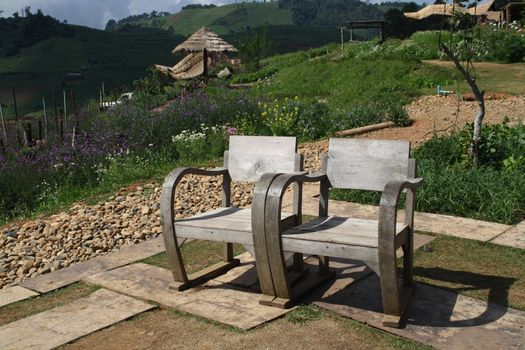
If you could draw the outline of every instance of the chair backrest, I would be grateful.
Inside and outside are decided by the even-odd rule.
[[[356,189],[378,191],[382,191],[387,183],[392,180],[406,180],[409,176],[409,163],[410,143],[406,141],[372,140],[333,138],[329,140],[329,149],[326,164],[326,169],[328,177],[332,187],[346,189]]]
[[[296,154],[296,137],[244,136],[230,136],[229,150],[227,155],[225,155],[226,166],[233,181],[243,181],[256,182],[265,173],[270,173],[274,172],[283,173],[289,173],[300,170]]]

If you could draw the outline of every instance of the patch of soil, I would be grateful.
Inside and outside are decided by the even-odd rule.
[[[485,101],[490,100],[497,100],[506,99],[511,97],[514,96],[506,93],[496,92],[486,92],[484,96],[485,97]],[[465,101],[476,101],[476,96],[472,93],[464,93],[466,94],[462,94],[462,99]]]
[[[415,122],[410,126],[384,129],[357,136],[358,138],[400,140],[409,140],[415,145],[419,145],[430,139],[434,135],[441,135],[463,129],[466,124],[473,122],[477,112],[477,103],[473,101],[459,101],[457,96],[423,96],[406,107],[408,115]],[[525,122],[525,96],[513,96],[500,93],[492,93],[493,99],[486,100],[486,114],[484,122],[489,124],[502,123],[507,117],[510,122]]]
[[[255,330],[247,332],[239,332],[192,317],[181,316],[166,310],[157,310],[139,316],[131,320],[92,334],[64,347],[66,349],[88,349],[92,350],[129,349],[258,349],[284,349],[288,348],[299,349],[377,349],[394,348],[390,343],[390,336],[379,336],[369,331],[350,329],[345,321],[327,317],[317,320],[299,324],[289,322],[284,319],[278,320]]]

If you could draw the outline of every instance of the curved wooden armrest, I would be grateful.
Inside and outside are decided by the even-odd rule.
[[[299,172],[295,173],[284,174],[280,175],[271,185],[268,191],[269,198],[282,198],[288,186],[295,182],[301,183],[318,182],[328,179],[326,173],[320,172],[309,174],[305,172]]]
[[[171,172],[166,178],[163,184],[160,203],[161,215],[161,222],[165,225],[170,225],[173,221],[173,203],[175,196],[175,190],[177,185],[184,176],[191,174],[205,176],[224,176],[228,175],[228,169],[224,168],[208,169],[204,169],[185,167],[178,168]]]
[[[404,189],[414,191],[423,184],[423,178],[416,178],[414,179],[392,181],[387,183],[381,196],[379,218],[379,241],[389,241],[395,239],[397,216],[397,208],[400,195]]]

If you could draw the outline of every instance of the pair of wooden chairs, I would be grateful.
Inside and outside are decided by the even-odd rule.
[[[303,157],[296,153],[296,140],[292,137],[263,137],[231,136],[230,150],[225,153],[223,168],[211,170],[188,168],[177,169],[168,176],[164,184],[161,199],[161,219],[169,262],[175,282],[173,288],[183,290],[223,273],[240,263],[233,256],[233,243],[242,244],[255,258],[262,295],[260,304],[288,308],[306,292],[332,276],[329,266],[329,257],[349,258],[363,261],[380,276],[385,326],[399,327],[402,315],[413,289],[413,226],[415,191],[423,180],[415,178],[415,161],[409,158],[409,142],[344,139],[330,139],[328,153],[323,156],[321,171],[312,175],[302,171]],[[177,183],[187,174],[222,176],[222,208],[175,222],[174,200]],[[330,188],[382,191],[378,220],[366,220],[328,215],[328,196]],[[186,273],[179,246],[186,239],[197,239],[224,242],[224,261],[192,275]],[[319,182],[319,218],[302,224],[302,184],[306,182]],[[247,181],[256,182],[251,209],[230,208],[230,181]],[[304,254],[319,256],[319,272],[306,274],[303,268]],[[397,223],[397,210],[400,194],[406,190],[406,212],[404,224]],[[293,185],[293,205],[290,213],[282,212],[283,198],[287,188]],[[402,281],[398,277],[396,251],[400,246],[404,251]]]

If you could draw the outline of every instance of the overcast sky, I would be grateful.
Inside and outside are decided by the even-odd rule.
[[[26,6],[30,6],[33,13],[39,8],[45,13],[61,20],[66,20],[72,24],[84,25],[96,28],[103,28],[109,19],[120,19],[132,15],[155,11],[178,12],[181,7],[189,3],[213,3],[218,5],[230,2],[234,2],[234,0],[0,0],[0,11],[4,11],[3,16],[9,16],[18,11],[19,12]]]
[[[191,3],[214,4],[219,5],[234,2],[236,0],[0,0],[0,11],[3,11],[2,16],[10,16],[17,11],[19,12],[26,6],[30,6],[33,12],[40,8],[43,12],[61,20],[66,20],[72,24],[84,25],[96,28],[103,28],[109,19],[120,19],[132,15],[141,14],[145,12],[149,13],[153,11],[177,13],[184,5]],[[389,0],[370,0],[371,4]],[[426,0],[415,0],[415,2],[421,3]]]

